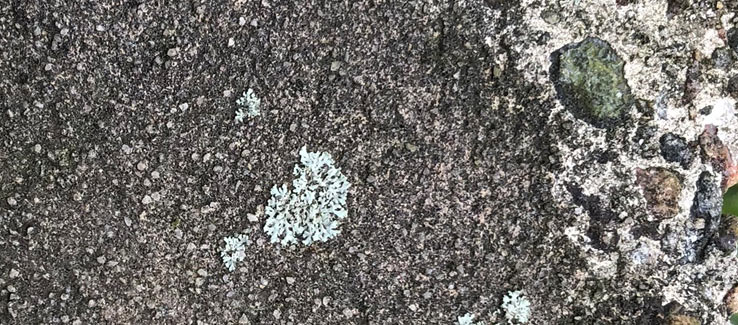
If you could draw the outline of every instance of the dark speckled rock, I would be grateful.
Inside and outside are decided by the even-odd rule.
[[[693,159],[693,155],[690,146],[684,138],[673,133],[665,133],[660,139],[661,155],[664,157],[666,161],[679,163],[683,168],[688,169]]]

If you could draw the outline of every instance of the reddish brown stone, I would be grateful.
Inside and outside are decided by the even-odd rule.
[[[723,172],[723,181],[722,185],[723,191],[738,182],[738,167],[734,164],[731,153],[727,146],[724,145],[718,136],[718,128],[712,125],[707,125],[705,129],[698,139],[699,144],[701,151],[701,155],[703,163],[709,163],[718,171]]]
[[[648,206],[649,211],[654,215],[661,218],[667,218],[672,217],[679,212],[679,200],[683,186],[680,178],[677,173],[665,168],[655,167],[644,169],[639,169],[636,171],[637,181],[643,190]]]
[[[738,313],[738,285],[735,285],[732,289],[728,291],[728,292],[724,298],[724,303],[730,315],[731,314]]]

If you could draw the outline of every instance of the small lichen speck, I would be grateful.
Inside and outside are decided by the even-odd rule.
[[[221,253],[222,260],[226,267],[230,272],[234,271],[237,263],[243,261],[245,258],[245,246],[249,244],[249,241],[247,236],[243,234],[239,234],[231,237],[225,237],[224,240],[226,244]]]
[[[250,118],[255,117],[260,115],[260,107],[261,99],[257,97],[253,90],[250,87],[236,102],[240,107],[236,112],[235,121],[239,123],[243,122],[244,118],[248,117]],[[244,112],[244,108],[246,109]]]
[[[485,323],[481,322],[474,323],[473,320],[475,316],[471,313],[467,313],[463,316],[459,316],[457,319],[458,323],[458,325],[482,325]]]

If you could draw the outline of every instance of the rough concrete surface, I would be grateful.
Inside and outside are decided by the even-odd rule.
[[[0,1],[0,324],[452,324],[468,312],[487,324],[507,324],[502,304],[507,293],[521,289],[531,304],[531,324],[663,324],[676,317],[692,317],[704,324],[727,324],[724,296],[738,281],[737,252],[723,252],[716,243],[721,187],[734,164],[729,154],[738,148],[735,80],[738,70],[734,38],[738,2],[709,0],[568,0],[330,1],[222,0],[155,1],[141,0],[55,1]],[[337,238],[307,246],[279,247],[263,231],[263,209],[273,185],[289,182],[301,146],[330,153],[349,181],[348,214]],[[611,128],[600,128],[579,119],[563,106],[550,76],[551,53],[592,36],[607,42],[625,63],[624,75],[636,101]],[[219,258],[224,236],[244,231],[252,239],[243,262],[230,273]],[[250,87],[261,99],[261,115],[234,122],[237,98]],[[662,151],[660,140],[666,134],[678,140]],[[710,147],[700,144],[700,134],[709,137]]]

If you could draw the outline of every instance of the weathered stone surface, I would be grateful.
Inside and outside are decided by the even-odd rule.
[[[711,168],[695,158],[687,170],[661,159],[659,136],[671,132],[690,141],[733,100],[724,89],[735,68],[717,69],[702,57],[701,89],[690,105],[682,105],[685,72],[696,58],[691,54],[720,45],[719,25],[734,20],[708,0],[690,1],[670,18],[664,1],[534,0],[394,1],[173,1],[86,1],[5,1],[0,7],[0,289],[0,324],[146,324],[151,323],[206,324],[453,324],[465,311],[477,316],[474,322],[505,323],[501,299],[510,290],[524,290],[533,310],[529,324],[662,324],[669,317],[663,307],[677,301],[684,306],[676,313],[694,316],[707,324],[721,324],[726,314],[719,299],[693,299],[695,293],[719,293],[738,280],[725,255],[710,241],[701,260],[683,264],[689,239],[701,237],[707,223],[691,214],[698,176]],[[282,249],[270,244],[254,211],[267,202],[270,186],[290,180],[296,152],[302,146],[331,153],[353,185],[349,195],[349,216],[336,240],[304,249]],[[592,35],[608,41],[622,62],[631,94],[645,104],[613,114],[616,123],[606,123],[590,112],[589,118],[607,126],[592,127],[561,106],[550,76],[551,53]],[[668,218],[654,214],[633,174],[636,168],[668,167],[678,171],[683,183],[679,212]],[[223,237],[242,230],[249,233],[248,261],[231,274],[217,257]],[[262,115],[246,124],[234,123],[237,96],[251,87],[262,99]],[[718,125],[725,146],[736,146],[734,124]],[[712,105],[712,115],[688,115]]]
[[[634,100],[624,75],[624,63],[609,43],[597,38],[589,37],[578,43],[568,45],[556,51],[552,55],[551,78],[556,88],[559,97],[563,105],[577,117],[599,127],[612,127],[630,108],[634,104]]]
[[[652,167],[647,169],[640,169],[636,171],[637,180],[642,189],[650,210],[653,214],[662,218],[668,218],[674,216],[679,212],[679,208],[678,204],[682,189],[682,182],[677,173],[665,168],[656,167]]]

